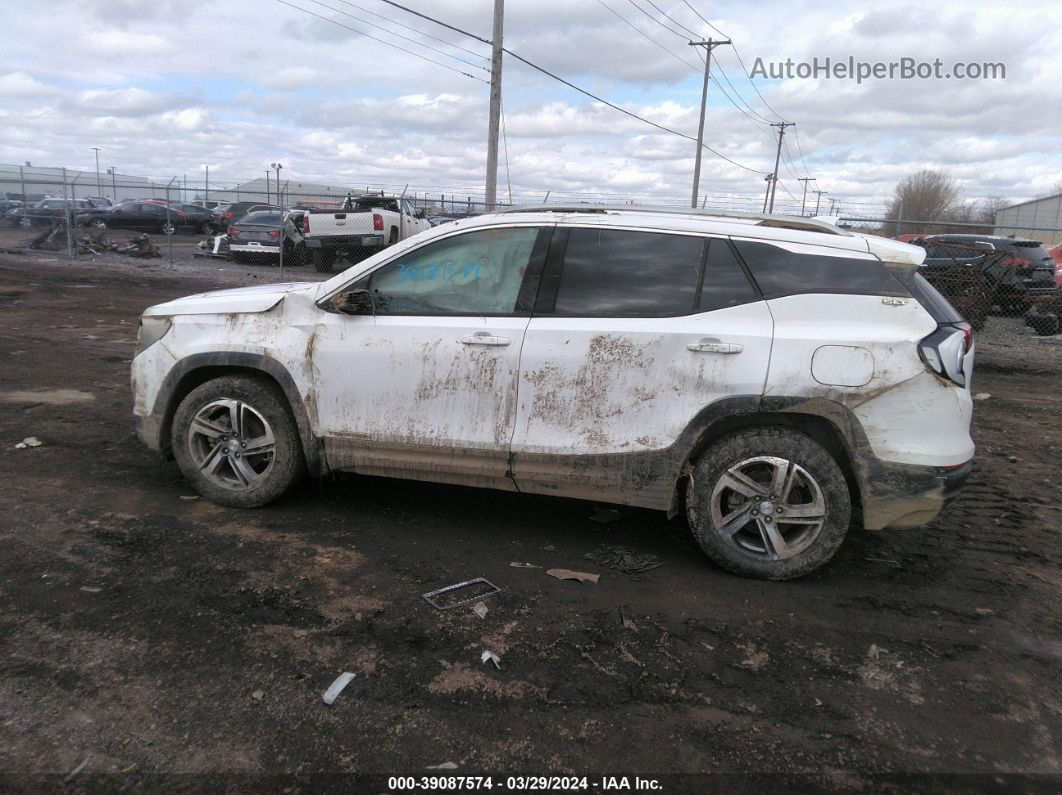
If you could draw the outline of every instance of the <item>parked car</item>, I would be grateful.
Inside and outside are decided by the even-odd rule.
[[[1054,279],[1057,287],[1062,287],[1062,242],[1047,250],[1054,263],[1055,271]]]
[[[355,261],[433,227],[423,210],[417,210],[408,200],[377,195],[366,195],[358,197],[349,196],[339,209],[308,210],[304,224],[304,235],[314,268],[320,272],[331,272],[337,259],[345,257]]]
[[[88,196],[84,198],[98,208],[107,208],[113,206],[112,200],[106,197],[98,196]]]
[[[989,278],[994,302],[1004,314],[1022,314],[1035,304],[1056,302],[1058,295],[1058,289],[1054,281],[1054,263],[1040,241],[989,235],[957,234],[926,235],[924,240],[945,243],[979,243],[991,246],[994,252],[986,257],[985,271]]]
[[[180,208],[166,207],[164,202],[143,200],[131,202],[126,202],[107,209],[98,209],[80,214],[77,223],[99,230],[111,228],[135,231],[171,234],[181,230],[209,234],[216,229],[211,212],[197,208],[198,212],[189,212]]]
[[[230,259],[237,262],[261,261],[279,262],[282,216],[284,220],[284,264],[293,266],[304,265],[306,260],[306,249],[303,239],[302,227],[303,213],[299,211],[286,212],[279,210],[268,210],[249,213],[228,229]]]
[[[926,257],[919,269],[922,274],[956,309],[971,325],[975,331],[982,331],[988,319],[993,301],[994,285],[986,271],[986,262],[995,252],[988,243],[972,242],[951,242],[927,240],[921,237],[912,237],[909,242],[926,250]]]
[[[197,201],[192,203],[196,205],[209,210],[213,210],[219,206],[220,206],[220,202],[209,200],[202,201]]]
[[[75,200],[55,198],[45,198],[29,206],[17,207],[5,214],[5,218],[10,224],[28,228],[36,226],[45,226],[61,221],[69,215],[72,209],[75,215],[95,209],[91,203],[85,200]]]
[[[239,221],[250,212],[266,209],[279,209],[271,205],[250,201],[242,201],[216,207],[213,211],[214,222],[220,228],[226,228]]]
[[[920,526],[933,519],[966,479],[972,465],[970,381],[974,355],[972,328],[918,272],[925,250],[799,218],[578,206],[488,214],[441,226],[384,250],[324,282],[262,285],[190,296],[148,308],[141,319],[132,372],[136,431],[147,445],[171,455],[200,494],[222,505],[263,506],[284,494],[307,472],[347,471],[686,511],[694,537],[707,556],[731,571],[774,580],[801,576],[825,564],[840,546],[852,519],[868,529]]]
[[[24,202],[20,195],[12,194],[0,191],[0,216],[2,216],[11,210],[24,206]]]

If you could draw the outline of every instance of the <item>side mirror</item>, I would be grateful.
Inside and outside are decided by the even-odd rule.
[[[353,315],[375,315],[375,303],[371,292],[367,289],[360,288],[337,294],[331,299],[332,306],[338,313]]]

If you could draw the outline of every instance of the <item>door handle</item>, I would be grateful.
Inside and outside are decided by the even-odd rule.
[[[742,344],[727,342],[722,342],[717,339],[711,338],[704,338],[697,342],[688,344],[687,347],[690,351],[726,354],[736,354],[742,352],[743,348]]]
[[[467,345],[496,346],[506,346],[511,344],[511,339],[507,337],[493,335],[487,332],[476,332],[475,334],[460,338],[460,342]]]

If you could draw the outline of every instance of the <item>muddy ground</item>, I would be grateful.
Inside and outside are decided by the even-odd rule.
[[[885,773],[1051,774],[1035,786],[1059,783],[1060,677],[1062,346],[1023,334],[1019,321],[994,319],[981,337],[974,391],[992,396],[976,403],[977,465],[965,491],[945,515],[921,531],[853,532],[833,563],[804,581],[771,584],[729,576],[701,557],[682,522],[654,512],[626,509],[608,525],[592,521],[593,503],[349,476],[308,483],[267,510],[240,511],[197,500],[174,466],[146,450],[131,433],[128,372],[139,312],[149,304],[270,273],[115,261],[70,263],[58,258],[0,255],[0,768],[10,786],[33,774],[67,774],[87,760],[73,781],[148,787],[163,773],[231,773],[234,777],[369,772],[439,774],[427,767],[453,761],[458,773],[515,774],[831,773],[826,783],[857,789]],[[420,593],[480,575],[502,587],[483,620],[466,608],[441,613],[424,603]],[[644,574],[621,574],[583,558],[603,545],[629,546],[664,565]],[[512,561],[600,573],[597,585],[560,581]],[[342,670],[357,676],[330,708],[320,695]],[[501,656],[501,671],[479,662],[486,648]],[[673,788],[696,788],[695,779],[670,779]],[[42,446],[15,449],[29,435]]]

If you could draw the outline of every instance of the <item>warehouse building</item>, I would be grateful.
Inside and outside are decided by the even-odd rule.
[[[994,234],[1004,236],[1012,236],[1038,240],[1050,246],[1062,242],[1062,193],[1056,195],[1040,198],[1003,208],[996,212]],[[1020,227],[1033,227],[1048,228],[1055,231],[1036,231]]]

